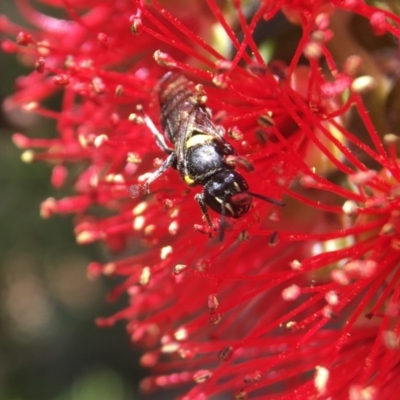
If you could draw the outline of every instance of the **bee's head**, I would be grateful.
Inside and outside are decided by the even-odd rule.
[[[244,178],[237,172],[233,170],[227,169],[213,175],[204,186],[203,191],[205,204],[217,213],[231,217],[238,218],[249,210],[252,202],[252,197],[248,192],[248,185]]]

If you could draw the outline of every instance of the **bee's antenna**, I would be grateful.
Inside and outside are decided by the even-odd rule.
[[[283,202],[266,196],[259,194],[251,192],[248,191],[247,193],[253,197],[263,200],[276,205],[280,206],[284,206],[287,205]]]

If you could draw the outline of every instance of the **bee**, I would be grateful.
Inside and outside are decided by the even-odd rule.
[[[188,80],[184,76],[168,71],[160,81],[158,94],[161,113],[161,124],[165,137],[174,147],[168,146],[163,135],[157,129],[148,117],[144,116],[146,124],[152,132],[159,147],[168,155],[160,168],[155,171],[145,183],[145,192],[149,193],[149,185],[170,167],[176,169],[188,186],[203,186],[203,191],[195,195],[195,199],[198,203],[205,220],[212,229],[213,224],[208,211],[209,208],[221,215],[220,239],[222,239],[223,217],[238,218],[248,212],[252,204],[252,198],[257,197],[278,205],[284,205],[280,201],[250,192],[248,184],[242,175],[234,169],[232,163],[227,162],[228,157],[237,156],[236,150],[223,138],[223,129],[215,125],[212,120],[211,115],[205,104],[206,98],[202,86]]]

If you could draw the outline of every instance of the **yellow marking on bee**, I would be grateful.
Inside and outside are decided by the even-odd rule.
[[[222,204],[223,202],[223,200],[218,197],[215,197],[215,199],[218,203]]]
[[[197,134],[192,136],[186,141],[185,146],[185,148],[188,149],[191,147],[201,144],[205,144],[205,143],[213,140],[214,138],[213,136],[204,134]]]
[[[189,175],[185,175],[184,178],[185,183],[189,185],[191,185],[195,182]]]
[[[240,192],[240,187],[237,182],[233,182],[233,184],[237,192]]]

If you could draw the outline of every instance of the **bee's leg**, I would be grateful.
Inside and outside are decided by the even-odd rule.
[[[208,225],[213,229],[213,225],[207,209],[207,207],[204,200],[204,195],[203,193],[199,193],[195,195],[195,199],[198,203],[202,212],[203,215]]]
[[[159,169],[156,170],[145,183],[144,187],[145,191],[145,193],[149,193],[149,187],[150,183],[157,179],[160,176],[171,166],[176,162],[176,153],[172,151],[164,162]]]
[[[174,150],[168,147],[168,146],[165,141],[164,135],[160,132],[154,124],[150,117],[145,114],[143,110],[142,106],[139,105],[135,108],[140,112],[143,119],[143,121],[152,133],[154,137],[156,142],[161,149],[168,154],[170,154],[174,152]]]

